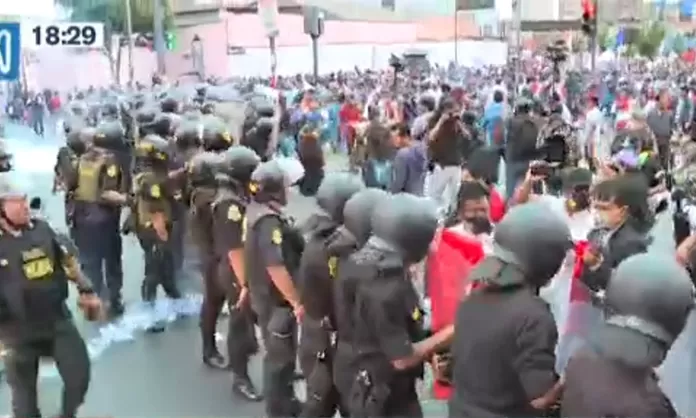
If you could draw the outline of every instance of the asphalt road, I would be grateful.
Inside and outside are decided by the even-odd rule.
[[[187,252],[186,263],[187,275],[182,283],[192,296],[178,311],[189,315],[173,321],[164,333],[152,335],[143,333],[144,324],[151,320],[151,312],[144,312],[139,304],[139,287],[143,269],[141,251],[135,239],[127,236],[124,240],[124,299],[127,305],[127,312],[124,321],[113,326],[98,326],[81,322],[78,325],[89,342],[94,355],[91,386],[80,416],[147,417],[238,416],[259,417],[263,415],[262,404],[245,402],[232,397],[230,376],[226,373],[207,369],[201,363],[200,341],[197,317],[200,288],[200,276],[197,272],[193,249]],[[38,138],[26,127],[8,126],[6,134],[10,151],[15,154],[16,180],[25,187],[29,196],[40,196],[45,204],[45,213],[57,228],[63,227],[62,197],[50,195],[53,161],[60,142],[56,137]],[[45,416],[58,412],[62,386],[49,362],[42,367],[42,378],[39,385],[41,405]],[[660,251],[672,251],[670,217],[662,217],[655,228],[655,248]],[[691,388],[696,388],[696,371],[692,359],[680,357],[673,368],[677,371],[679,380]],[[313,211],[313,200],[293,194],[289,206],[290,213],[300,221]],[[442,403],[429,400],[425,388],[422,399],[427,416],[444,416],[446,409]],[[9,391],[4,384],[0,390],[0,414],[9,412]],[[252,360],[251,377],[260,385],[260,355]],[[347,164],[344,158],[329,158],[330,169],[343,169]],[[159,308],[159,315],[172,317],[174,312],[163,303]],[[696,334],[696,324],[692,321],[690,334]],[[219,328],[223,333],[226,327],[223,322]],[[298,393],[302,394],[301,382]]]

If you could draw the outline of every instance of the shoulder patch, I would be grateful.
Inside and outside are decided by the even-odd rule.
[[[273,230],[271,239],[274,244],[279,245],[282,243],[282,233],[279,228],[277,228]]]
[[[108,177],[116,177],[118,174],[118,167],[115,165],[111,165],[108,167],[106,172]]]
[[[421,317],[421,312],[419,308],[417,306],[413,311],[411,316],[414,321],[419,321]]]
[[[161,196],[161,190],[159,185],[156,184],[151,186],[149,192],[151,197],[156,198],[160,198]]]
[[[242,218],[242,215],[239,208],[236,204],[231,204],[228,210],[227,216],[228,220],[235,222],[239,222]]]

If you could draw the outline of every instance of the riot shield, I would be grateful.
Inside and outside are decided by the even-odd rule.
[[[467,278],[473,267],[484,258],[484,249],[482,244],[477,238],[459,233],[449,229],[444,229],[435,239],[428,257],[426,275],[426,290],[431,303],[431,325],[433,332],[453,323],[458,305],[464,296],[468,294],[471,288]],[[433,394],[436,399],[448,399],[451,391],[450,387],[434,381]]]

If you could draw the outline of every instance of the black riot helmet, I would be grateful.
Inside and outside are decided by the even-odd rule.
[[[568,225],[543,202],[531,202],[526,204],[513,207],[496,227],[493,238],[494,244],[493,257],[498,259],[504,263],[515,266],[522,274],[524,280],[536,287],[540,287],[544,285],[553,277],[560,267],[569,249],[574,248]]]
[[[609,315],[606,321],[610,325],[633,330],[649,338],[663,343],[667,348],[671,346],[683,329],[694,305],[694,291],[688,272],[671,256],[654,251],[631,256],[618,265],[606,289],[605,300],[608,307]]]
[[[162,113],[157,115],[152,122],[148,124],[148,128],[147,128],[150,132],[165,138],[171,137],[174,134],[176,126],[176,122],[174,119],[173,114],[166,114]]]
[[[202,105],[200,110],[202,114],[207,115],[213,115],[215,112],[215,107],[214,103],[208,102],[207,102]]]
[[[218,152],[228,149],[233,143],[228,130],[223,121],[216,118],[212,119],[204,120],[202,136],[203,142],[203,147],[205,151]]]
[[[181,124],[177,128],[175,135],[176,146],[181,150],[196,148],[200,147],[202,144],[203,126],[199,121],[183,120]]]
[[[166,113],[175,113],[173,114],[179,113],[180,108],[179,103],[175,98],[169,97],[165,97],[160,103],[160,108],[161,112]]]
[[[381,189],[375,188],[366,188],[356,192],[345,204],[343,211],[343,223],[345,228],[352,234],[356,241],[360,246],[366,242],[372,233],[372,217],[376,208],[380,203],[390,197],[390,194]]]
[[[437,209],[431,200],[406,193],[399,193],[379,202],[372,215],[371,222],[373,236],[381,240],[394,249],[398,251],[406,263],[418,262],[425,257],[438,225]]]
[[[329,173],[323,179],[317,191],[316,196],[317,204],[331,219],[337,223],[343,223],[343,212],[346,202],[357,192],[365,187],[361,178],[353,174],[339,172],[337,173]]]
[[[94,138],[94,146],[102,148],[114,150],[115,149],[121,149],[125,143],[125,131],[120,121],[114,120],[102,122],[97,128]]]
[[[143,125],[151,123],[155,120],[157,114],[156,110],[150,107],[143,107],[138,109],[135,115],[135,120],[138,125]]]
[[[270,118],[274,117],[275,109],[273,105],[269,103],[270,104],[263,104],[259,105],[255,108],[255,112],[258,117],[261,118]]]
[[[138,141],[135,148],[135,155],[136,159],[149,166],[161,168],[166,168],[170,159],[169,149],[170,150],[168,141],[158,135],[148,134]]]
[[[215,187],[217,184],[216,176],[220,168],[223,156],[217,153],[209,152],[202,152],[192,157],[188,166],[188,181],[191,187],[195,188],[204,187]]]
[[[240,146],[233,146],[221,154],[222,158],[220,166],[220,172],[227,175],[236,180],[246,183],[250,181],[252,174],[260,163],[260,159],[256,153],[248,147]]]
[[[102,106],[101,113],[102,117],[107,118],[118,118],[120,114],[120,110],[118,105],[114,103],[107,103]]]
[[[87,149],[87,144],[82,136],[79,130],[75,130],[67,134],[66,139],[66,146],[76,155],[82,155]]]
[[[287,203],[287,188],[293,184],[295,179],[291,178],[291,174],[286,166],[278,159],[274,159],[260,164],[254,171],[251,176],[250,191],[254,200],[260,203],[267,203],[273,201],[277,202],[283,205]]]

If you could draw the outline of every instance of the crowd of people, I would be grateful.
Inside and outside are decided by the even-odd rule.
[[[6,177],[0,178],[0,268],[6,269],[7,284],[0,287],[0,341],[15,354],[5,359],[14,417],[38,417],[35,367],[40,357],[55,357],[65,385],[61,417],[74,417],[89,388],[89,357],[66,304],[69,282],[78,287],[80,307],[88,320],[110,320],[124,314],[121,234],[136,235],[145,260],[141,298],[152,304],[160,286],[168,298],[181,298],[176,279],[188,229],[198,249],[205,293],[200,322],[203,364],[233,373],[233,391],[248,402],[264,401],[266,417],[423,416],[416,385],[428,363],[449,405],[449,416],[639,416],[670,417],[695,412],[662,392],[654,372],[684,329],[694,304],[695,243],[689,209],[695,191],[691,171],[696,82],[642,66],[628,70],[607,70],[600,75],[563,71],[538,59],[524,69],[538,75],[516,84],[508,68],[477,70],[437,69],[427,78],[403,71],[337,73],[308,82],[306,77],[279,79],[273,90],[253,81],[211,81],[182,94],[182,86],[156,79],[153,88],[76,93],[66,105],[65,144],[57,155],[54,189],[64,193],[67,233],[62,235],[31,213],[26,195]],[[582,294],[600,315],[572,350],[560,350],[570,318],[568,300]],[[317,210],[300,226],[284,212],[294,186],[317,201]],[[658,216],[672,216],[675,253],[653,250],[652,229]],[[220,91],[240,92],[243,120],[230,120]],[[229,310],[225,356],[218,350],[214,331],[224,304]],[[257,327],[264,347],[262,382],[253,382],[247,366],[259,349]],[[335,173],[326,168],[326,155],[347,153],[349,169]],[[307,397],[301,402],[294,392],[297,362],[307,385]],[[1,155],[3,171],[11,170],[8,154]],[[147,331],[165,332],[164,323],[155,323]],[[457,257],[443,255],[454,247]]]

